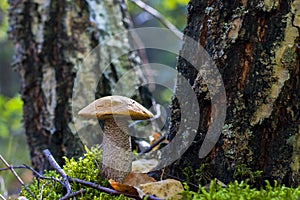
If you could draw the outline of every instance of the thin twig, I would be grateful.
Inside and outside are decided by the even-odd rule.
[[[0,172],[1,171],[11,170],[11,168],[16,169],[22,169],[27,168],[23,165],[19,165],[21,166],[13,166],[2,168],[0,168]]]
[[[171,23],[164,18],[162,14],[152,7],[143,2],[144,1],[138,0],[132,0],[130,1],[136,4],[136,5],[142,9],[150,14],[157,19],[166,27],[172,32],[179,38],[182,39],[182,33]]]
[[[3,158],[1,154],[0,155],[0,159],[10,171],[11,171],[18,181],[25,189],[32,197],[36,198],[35,196],[24,183],[23,181],[18,175],[11,164],[10,166],[7,161]]]
[[[71,186],[69,182],[67,174],[66,174],[56,161],[49,150],[48,149],[44,149],[46,150],[43,150],[43,153],[48,160],[50,164],[58,173],[59,174],[62,176],[65,188],[66,188],[67,192],[61,199],[64,199],[65,196],[69,196],[72,192]]]
[[[39,196],[40,196],[39,200],[42,200],[43,198],[43,192],[45,184],[44,183],[41,187]]]
[[[60,180],[56,178],[52,177],[46,177],[42,175],[31,167],[25,164],[18,166],[12,166],[9,168],[0,168],[0,171],[10,170],[11,168],[16,169],[27,169],[31,171],[38,179],[42,179],[55,181],[60,183],[63,187],[64,185],[64,183]]]
[[[86,189],[82,189],[80,190],[79,190],[70,194],[70,195],[62,197],[61,200],[65,200],[71,198],[82,194],[86,192]]]
[[[25,164],[24,165],[23,164],[24,168],[29,170],[32,171],[35,176],[37,176],[37,178],[41,179],[50,180],[58,182],[63,186],[64,186],[64,183],[59,179],[52,177],[46,177],[42,175],[31,167]]]
[[[150,152],[153,148],[160,144],[161,142],[165,140],[166,137],[164,136],[162,136],[152,144],[148,147],[150,148],[148,148],[143,151],[142,151],[138,154],[139,156],[145,153],[146,153]]]
[[[76,178],[72,178],[67,176],[66,174],[58,164],[53,157],[49,151],[47,153],[47,151],[43,153],[47,158],[51,165],[60,175],[63,179],[67,178],[65,179],[67,180],[63,182],[60,180],[53,177],[45,177],[31,167],[25,164],[21,166],[15,166],[19,169],[24,168],[22,169],[27,169],[31,171],[40,179],[46,179],[58,182],[64,187],[66,187],[66,181],[69,184],[71,190],[70,182],[75,182],[88,187],[93,188],[111,195],[120,195],[122,194],[126,196],[134,199],[141,200],[142,198],[138,197],[140,196],[120,192],[113,189],[107,188],[92,182],[90,182]],[[66,193],[60,200],[63,200],[71,198],[79,195],[86,192],[85,188],[75,192]],[[146,198],[150,200],[162,200],[152,195],[146,196]],[[16,167],[10,166],[12,167],[2,168],[0,169],[3,170],[10,170],[14,168]],[[36,199],[38,199],[28,190],[27,190]],[[1,200],[6,200],[3,196],[4,199]]]
[[[13,167],[7,163],[7,161],[3,158],[1,154],[0,153],[0,158],[2,162],[6,165],[8,169],[10,169],[13,174],[17,179],[21,185],[25,185],[23,181],[17,174]]]
[[[73,182],[79,183],[86,186],[96,189],[100,191],[102,191],[111,195],[120,195],[122,194],[128,197],[140,200],[141,198],[139,196],[125,193],[122,193],[113,189],[107,188],[92,182],[90,182],[75,178],[69,178],[70,181],[75,181]],[[153,200],[161,200],[161,199],[156,197],[152,195],[148,195],[150,196],[146,196],[146,199]]]
[[[73,182],[79,183],[86,186],[99,190],[112,195],[118,195],[123,194],[115,190],[108,188],[102,186],[95,183],[83,180],[76,178],[69,178],[70,181],[75,181]],[[133,198],[137,196],[134,195],[130,195],[132,196],[128,196]]]
[[[5,197],[0,194],[0,199],[2,200],[6,200]]]

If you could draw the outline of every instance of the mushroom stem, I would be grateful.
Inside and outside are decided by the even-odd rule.
[[[131,172],[132,166],[132,155],[131,148],[130,137],[128,129],[128,123],[126,119],[116,118],[110,118],[105,120],[104,128],[103,143],[103,154],[102,159],[103,169],[103,173],[106,178],[110,178],[118,182],[122,183],[125,177]]]

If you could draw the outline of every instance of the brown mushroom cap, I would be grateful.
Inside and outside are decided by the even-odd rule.
[[[107,119],[115,117],[128,117],[130,116],[132,120],[139,120],[148,119],[153,117],[153,114],[140,104],[137,102],[129,98],[123,96],[119,96],[115,95],[116,96],[108,96],[97,99],[87,106],[79,111],[78,114],[80,116],[90,118]]]

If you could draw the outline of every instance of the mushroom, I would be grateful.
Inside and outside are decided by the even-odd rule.
[[[79,111],[78,115],[82,117],[91,118],[95,118],[105,120],[104,123],[103,143],[102,167],[103,173],[106,178],[112,179],[121,183],[131,170],[132,166],[132,155],[131,148],[130,137],[128,129],[128,120],[142,120],[152,118],[153,114],[140,104],[132,99],[122,96],[107,96],[98,99],[94,101],[86,107]]]

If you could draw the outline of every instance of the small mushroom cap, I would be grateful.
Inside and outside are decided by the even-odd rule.
[[[130,116],[132,120],[137,120],[148,119],[153,117],[153,114],[139,103],[129,98],[123,96],[119,96],[115,95],[116,96],[108,96],[100,98],[94,101],[90,104],[78,112],[78,115],[84,117],[91,118],[106,119],[116,117],[128,117]]]

